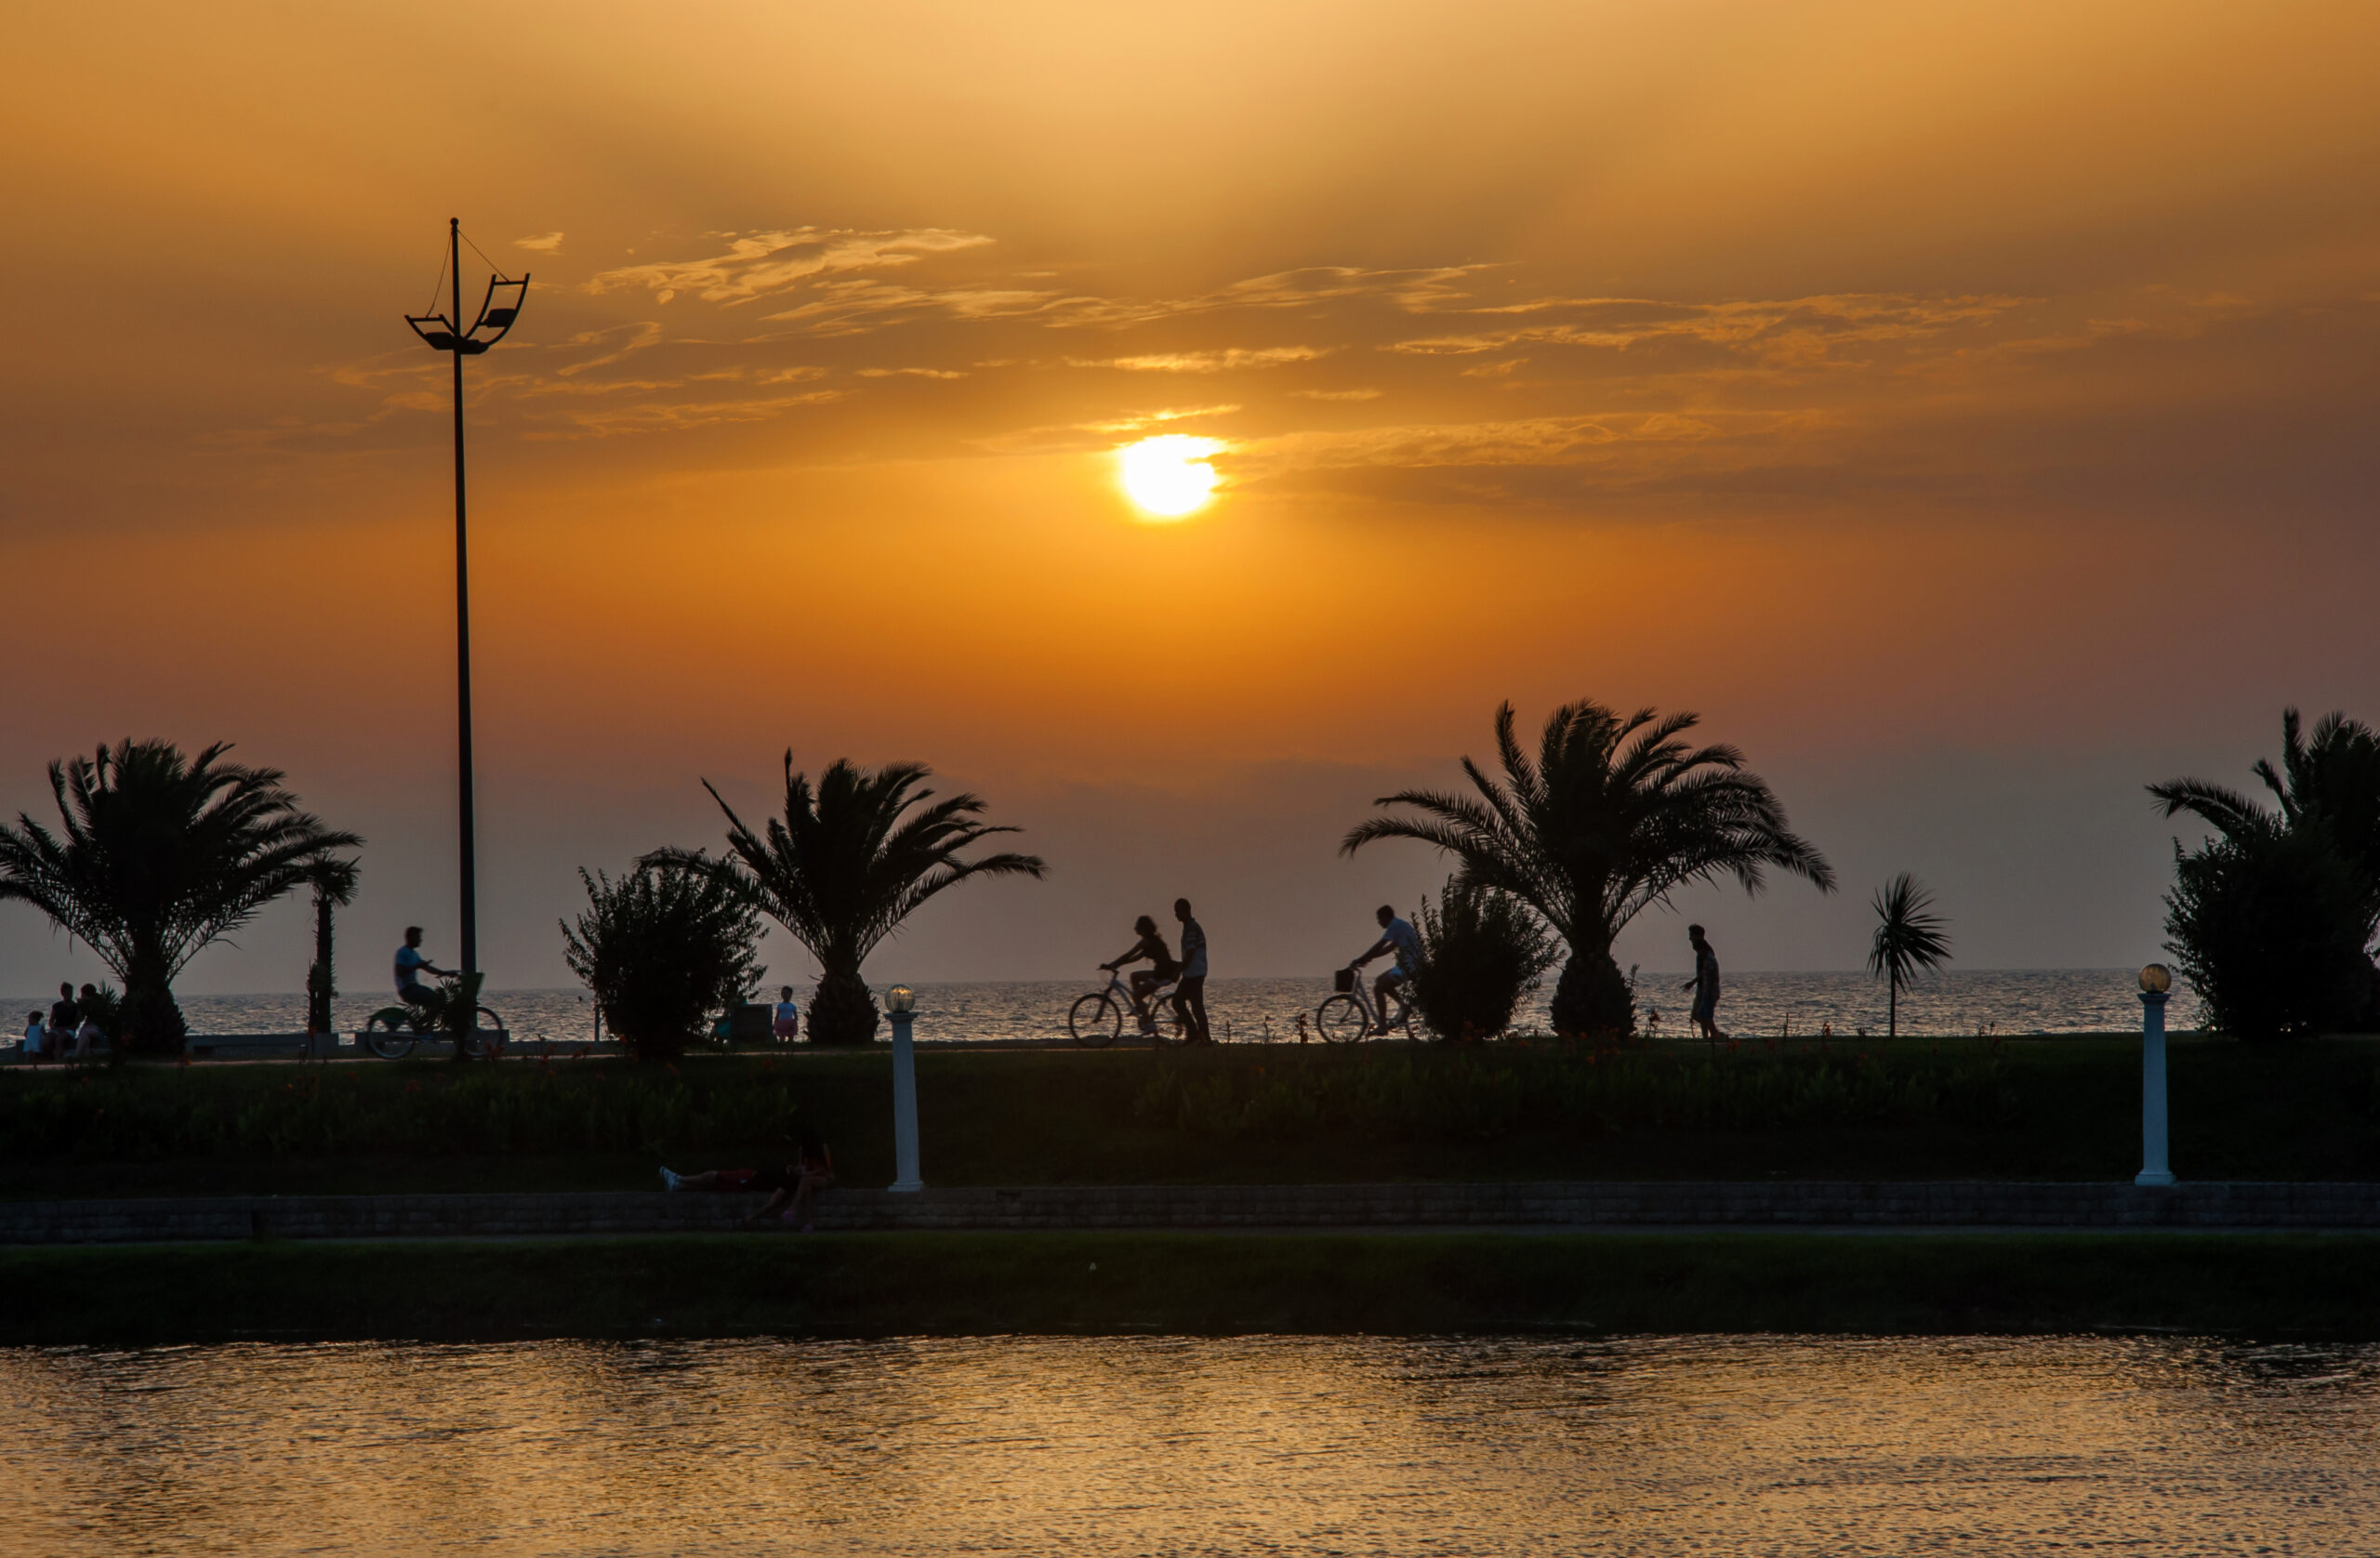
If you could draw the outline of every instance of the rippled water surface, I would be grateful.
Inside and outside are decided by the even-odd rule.
[[[1990,1030],[2004,1036],[2135,1030],[2141,1021],[2135,974],[2130,970],[1951,970],[1902,993],[1899,1027],[1904,1034],[1943,1036]],[[1765,1036],[1814,1034],[1827,1023],[1839,1034],[1884,1030],[1885,1004],[1883,990],[1862,972],[1754,972],[1727,974],[1719,1020],[1730,1031]],[[1067,1007],[1096,982],[920,984],[917,1039],[1064,1039]],[[1210,1019],[1218,1037],[1294,1039],[1296,1021],[1331,992],[1329,975],[1309,978],[1214,979],[1207,986]],[[293,1033],[304,1028],[304,998],[297,993],[182,997],[185,1016],[195,1034]],[[581,990],[495,991],[487,998],[515,1034],[530,1038],[592,1038],[594,1013]],[[1659,1013],[1661,1032],[1684,1030],[1689,999],[1675,988],[1685,975],[1640,975],[1639,1010]],[[341,1030],[351,1033],[391,997],[368,992],[341,997],[337,1013]],[[1544,1028],[1550,984],[1520,1021]],[[46,1001],[20,997],[0,1010],[21,1014]],[[2176,1024],[2188,1020],[2187,997],[2174,1015]]]
[[[2103,1339],[1861,1340],[1732,1338],[1614,1340],[1263,1339],[527,1343],[502,1347],[261,1345],[131,1353],[0,1352],[0,1553],[1203,1553],[2031,1554],[2373,1553],[2380,1522],[2380,1349],[2245,1347]]]

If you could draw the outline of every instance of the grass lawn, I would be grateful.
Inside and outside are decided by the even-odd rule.
[[[922,1051],[919,1063],[924,1175],[939,1184],[1329,1182],[1535,1178],[2127,1178],[2138,1168],[2138,1042],[2112,1038],[1947,1040],[1777,1053],[1756,1044],[1712,1059],[1699,1046],[1668,1044],[1606,1058],[1554,1048],[1231,1047],[1206,1051]],[[690,1059],[670,1069],[608,1061],[465,1066],[434,1061],[324,1065],[128,1066],[114,1070],[0,1073],[0,1196],[643,1187],[660,1161],[683,1169],[753,1162],[779,1153],[796,1117],[818,1124],[851,1184],[890,1182],[889,1056],[879,1051]],[[2185,1179],[2380,1179],[2380,1039],[2337,1038],[2264,1048],[2187,1037],[2173,1043],[2174,1165]]]
[[[1117,1233],[682,1236],[522,1242],[272,1243],[0,1250],[0,1343],[126,1345],[262,1339],[511,1340],[535,1337],[1076,1333],[1434,1333],[1528,1330],[1928,1334],[2153,1329],[2360,1339],[2380,1338],[2380,1235],[1260,1235]]]

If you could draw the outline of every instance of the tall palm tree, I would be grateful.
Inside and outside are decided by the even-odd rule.
[[[2251,769],[2277,801],[2277,815],[2242,792],[2198,779],[2182,779],[2147,786],[2168,818],[2188,811],[2236,843],[2250,844],[2277,827],[2281,833],[2320,835],[2360,883],[2364,902],[2360,941],[2368,945],[2380,923],[2380,732],[2334,711],[2318,721],[2308,740],[2302,733],[2299,710],[2284,709],[2281,764],[2260,759]]]
[[[1501,704],[1495,721],[1501,783],[1467,757],[1461,762],[1476,796],[1415,789],[1379,799],[1376,805],[1410,807],[1420,814],[1372,818],[1346,834],[1342,853],[1385,838],[1419,839],[1456,856],[1468,881],[1507,892],[1529,904],[1566,943],[1569,952],[1556,986],[1551,1017],[1557,1033],[1609,1036],[1633,1031],[1633,996],[1611,954],[1615,937],[1637,914],[1686,885],[1731,875],[1752,894],[1762,891],[1767,865],[1800,875],[1827,892],[1835,887],[1832,870],[1813,847],[1788,830],[1782,805],[1733,746],[1693,746],[1680,738],[1699,722],[1692,712],[1659,717],[1648,707],[1624,718],[1598,703],[1583,700],[1559,707],[1549,717],[1533,760],[1515,737],[1514,706]]]
[[[992,835],[1020,830],[980,823],[985,802],[966,793],[932,802],[932,791],[919,787],[932,771],[919,763],[895,763],[873,772],[840,759],[825,770],[814,788],[785,755],[785,814],[756,832],[704,781],[728,820],[728,857],[714,862],[697,851],[661,850],[646,859],[724,875],[816,957],[823,970],[813,1000],[809,1030],[813,1043],[853,1044],[869,1041],[878,1023],[877,1007],[860,970],[870,952],[930,898],[971,878],[1007,875],[1045,876],[1047,865],[1039,857],[1006,852],[961,861],[959,853]]]
[[[315,919],[315,957],[307,977],[309,1034],[327,1035],[333,1031],[332,1003],[336,995],[334,954],[334,907],[350,904],[359,883],[359,868],[354,859],[325,854],[307,864],[303,878],[311,890]]]
[[[1897,1037],[1897,992],[1918,972],[1937,969],[1951,956],[1946,918],[1931,912],[1932,895],[1911,875],[1903,872],[1887,882],[1871,902],[1878,919],[1867,964],[1872,975],[1888,981],[1888,1037]]]
[[[123,981],[127,1049],[178,1050],[186,1032],[170,984],[191,959],[306,880],[307,868],[327,853],[362,844],[354,834],[327,830],[282,785],[283,772],[222,761],[229,744],[212,745],[192,759],[167,741],[126,742],[47,769],[64,830],[58,836],[21,812],[16,827],[0,826],[0,899],[26,902],[88,947]]]

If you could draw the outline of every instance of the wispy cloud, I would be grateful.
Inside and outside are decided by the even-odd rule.
[[[726,244],[725,252],[694,260],[656,262],[601,271],[586,286],[594,295],[629,287],[650,290],[665,304],[683,291],[713,303],[739,304],[789,291],[817,277],[910,265],[926,257],[983,246],[994,242],[988,236],[945,229],[914,229],[882,231],[804,229],[716,234]]]
[[[1466,356],[1500,351],[1526,343],[1626,350],[1665,341],[1690,342],[1773,365],[1814,365],[1837,357],[1844,347],[1922,341],[1955,328],[1989,323],[2028,300],[2010,296],[1976,296],[1933,298],[1903,295],[1844,294],[1785,299],[1691,304],[1636,298],[1548,298],[1473,310],[1477,316],[1541,316],[1534,323],[1503,328],[1476,329],[1395,341],[1389,350],[1410,355]]]
[[[1157,353],[1104,359],[1065,358],[1068,366],[1091,368],[1104,367],[1127,371],[1205,374],[1245,369],[1258,369],[1319,360],[1330,350],[1293,346],[1260,349],[1227,348],[1223,350]]]
[[[515,247],[538,253],[550,253],[558,251],[562,246],[565,234],[558,231],[546,234],[518,238],[512,241]]]

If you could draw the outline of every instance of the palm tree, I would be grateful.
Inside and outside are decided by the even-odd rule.
[[[959,852],[992,835],[1020,830],[978,823],[985,802],[964,793],[929,804],[934,792],[919,787],[932,771],[919,763],[895,763],[873,772],[839,759],[823,772],[814,790],[787,751],[785,814],[757,833],[704,781],[729,823],[727,859],[712,861],[698,852],[661,850],[646,859],[724,875],[817,958],[822,970],[813,999],[809,1029],[813,1043],[853,1044],[869,1041],[878,1023],[877,1007],[860,970],[870,952],[930,898],[969,878],[1014,874],[1041,878],[1048,868],[1040,857],[1007,852],[962,861]]]
[[[308,868],[328,852],[360,846],[359,836],[325,829],[282,785],[283,772],[221,761],[229,744],[212,745],[192,759],[167,741],[126,742],[47,769],[64,830],[60,837],[21,813],[15,828],[0,825],[0,899],[26,902],[92,950],[122,982],[127,1049],[178,1050],[186,1029],[171,993],[171,983],[192,957],[306,880]]]
[[[1950,957],[1950,944],[1944,918],[1932,912],[1932,895],[1910,874],[1903,873],[1889,880],[1871,902],[1878,919],[1868,960],[1871,974],[1888,980],[1888,1037],[1897,1037],[1897,992],[1919,971],[1937,969]]]
[[[2168,818],[2188,811],[2235,843],[2249,847],[2268,832],[2318,833],[2359,881],[2364,901],[2360,943],[2368,945],[2380,923],[2380,732],[2334,711],[2317,722],[2309,741],[2302,734],[2299,710],[2284,709],[2282,759],[2278,771],[2268,759],[2260,759],[2251,768],[2278,803],[2278,816],[2243,793],[2198,779],[2182,779],[2147,786]]]
[[[307,976],[309,1035],[329,1035],[333,1030],[332,1002],[336,995],[334,969],[334,907],[350,904],[358,886],[359,871],[355,860],[325,854],[305,865],[304,879],[311,889],[315,917],[315,957]]]
[[[1637,914],[1686,885],[1731,875],[1752,894],[1763,890],[1766,865],[1791,871],[1829,892],[1835,887],[1831,869],[1815,849],[1787,829],[1784,811],[1764,780],[1744,771],[1743,754],[1729,746],[1693,746],[1679,738],[1699,722],[1692,712],[1659,717],[1648,707],[1624,719],[1601,704],[1583,700],[1556,709],[1547,720],[1534,761],[1516,741],[1512,704],[1499,706],[1494,727],[1503,776],[1501,784],[1466,757],[1461,763],[1477,797],[1413,789],[1380,799],[1376,805],[1412,807],[1420,815],[1374,817],[1346,834],[1342,853],[1378,839],[1410,838],[1457,856],[1465,880],[1511,894],[1530,905],[1565,942],[1569,954],[1557,983],[1551,1017],[1557,1032],[1575,1035],[1627,1034],[1633,1029],[1633,996],[1611,954],[1615,937]]]

